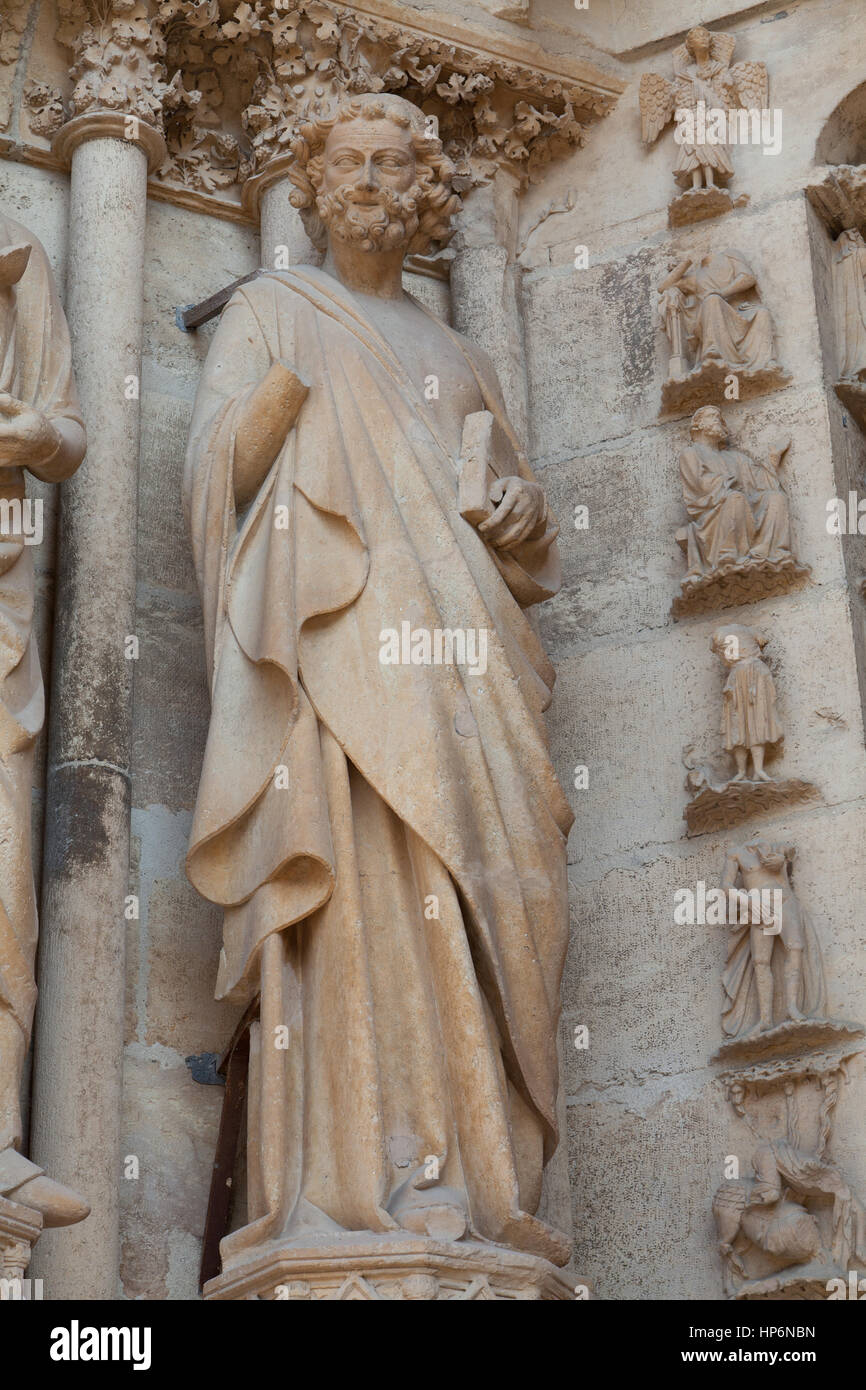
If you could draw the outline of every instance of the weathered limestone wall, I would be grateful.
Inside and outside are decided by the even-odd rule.
[[[783,110],[783,146],[777,157],[738,147],[732,193],[750,195],[747,208],[676,232],[666,226],[674,147],[669,135],[646,153],[640,142],[637,84],[643,70],[667,71],[668,48],[635,58],[629,89],[583,151],[555,170],[523,203],[524,228],[576,193],[574,210],[551,213],[529,236],[522,256],[533,460],[563,522],[564,592],[543,613],[542,628],[560,674],[550,723],[561,777],[570,786],[575,764],[589,765],[589,789],[571,793],[577,816],[570,857],[574,900],[573,946],[567,972],[563,1034],[578,1267],[591,1272],[602,1297],[712,1299],[722,1295],[710,1202],[731,1153],[747,1174],[754,1140],[729,1107],[706,1062],[719,1043],[725,928],[674,926],[674,890],[719,880],[726,845],[743,842],[756,826],[685,840],[682,750],[691,743],[702,756],[717,754],[722,672],[708,645],[713,628],[730,617],[765,630],[786,738],[783,771],[816,782],[824,803],[758,822],[770,836],[796,844],[795,887],[822,934],[831,1016],[862,1019],[866,1002],[862,921],[866,895],[860,865],[866,808],[866,762],[855,649],[862,641],[863,607],[845,568],[846,541],[827,535],[825,506],[847,477],[862,479],[863,439],[826,385],[817,313],[828,331],[827,291],[809,241],[826,257],[826,234],[804,199],[817,140],[828,115],[860,78],[843,56],[863,41],[863,9],[844,0],[724,24],[737,35],[737,56],[764,60],[770,69],[770,105]],[[814,571],[806,589],[741,609],[673,622],[668,611],[686,569],[673,535],[684,520],[676,456],[688,437],[688,416],[659,424],[660,389],[667,369],[667,345],[655,321],[656,285],[686,253],[740,249],[757,274],[762,298],[776,321],[778,356],[793,378],[787,389],[724,408],[736,444],[757,457],[782,433],[794,439],[783,471],[800,558]],[[866,1187],[866,1080],[860,1058],[839,1100],[831,1152],[858,1191]],[[573,529],[574,505],[589,505],[590,531]],[[590,1050],[574,1050],[576,1024],[589,1025]],[[575,246],[589,248],[589,270],[574,269]]]

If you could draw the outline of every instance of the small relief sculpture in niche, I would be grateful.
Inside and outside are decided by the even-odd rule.
[[[835,330],[838,362],[836,392],[843,403],[862,427],[866,429],[866,243],[860,231],[850,227],[841,233],[834,244],[832,272]]]
[[[246,1221],[221,1241],[224,1279],[262,1245],[281,1251],[275,1282],[286,1281],[295,1255],[315,1293],[326,1273],[309,1274],[311,1245],[320,1271],[379,1276],[410,1242],[421,1272],[432,1277],[448,1246],[493,1276],[503,1255],[555,1281],[569,1254],[568,1239],[537,1216],[544,1164],[556,1145],[556,1017],[567,933],[565,835],[573,818],[550,761],[541,720],[555,675],[523,610],[559,588],[556,527],[510,424],[488,357],[402,292],[403,257],[447,242],[455,208],[450,165],[420,110],[398,96],[341,97],[331,114],[304,122],[294,146],[293,199],[325,263],[266,273],[236,291],[221,317],[199,387],[187,454],[185,497],[205,615],[213,709],[187,863],[192,884],[225,912],[217,995],[261,1002],[250,1040]],[[402,658],[382,643],[411,623],[414,636],[483,632],[488,663],[481,679],[465,663]],[[435,401],[424,394],[431,372],[441,381]]]
[[[776,1297],[826,1299],[828,1280],[866,1261],[866,1213],[838,1166],[818,1153],[803,1149],[786,1137],[762,1142],[752,1154],[753,1177],[728,1180],[717,1191],[712,1202],[720,1250],[725,1266],[725,1284],[728,1297],[742,1298]]]
[[[729,33],[712,33],[700,25],[690,31],[673,53],[673,82],[656,73],[645,73],[640,81],[639,100],[644,143],[653,143],[670,120],[676,120],[679,148],[673,179],[684,192],[669,205],[669,224],[673,226],[695,222],[727,212],[735,205],[726,187],[734,172],[728,145],[728,112],[742,111],[745,120],[768,107],[768,74],[764,62],[748,61],[730,65],[736,39]]]
[[[824,999],[824,982],[820,950],[815,930],[792,888],[789,871],[796,853],[792,845],[778,845],[757,839],[728,852],[721,881],[722,890],[738,889],[741,906],[740,923],[729,923],[733,933],[723,978],[725,1005],[722,1016],[723,1031],[731,1038],[770,1032],[776,1023],[801,1022],[821,1012]],[[760,903],[760,914],[751,910]]]
[[[750,815],[789,802],[810,799],[816,790],[810,784],[797,780],[774,781],[764,766],[766,757],[776,755],[783,740],[783,731],[777,716],[775,682],[761,654],[769,639],[743,625],[732,623],[715,629],[710,648],[720,659],[728,672],[723,689],[720,729],[724,749],[734,761],[734,774],[721,781],[711,769],[688,762],[687,789],[696,794],[685,809],[690,835],[732,825]]]
[[[21,1154],[22,1124],[19,1098],[36,997],[35,969],[37,917],[31,858],[31,801],[34,746],[44,719],[44,691],[33,630],[34,574],[31,545],[38,534],[38,526],[27,525],[25,471],[47,482],[58,482],[75,472],[85,453],[85,434],[73,381],[68,330],[45,252],[33,234],[0,212],[0,580],[0,760],[4,769],[0,787],[0,1070],[0,1230],[2,1234],[3,1200],[38,1211],[45,1226],[64,1226],[84,1219],[90,1210],[85,1201]]]
[[[756,460],[739,450],[728,447],[729,436],[722,412],[716,405],[698,408],[691,421],[691,445],[680,454],[680,472],[684,502],[690,521],[675,537],[687,556],[688,570],[680,596],[673,605],[674,616],[753,601],[782,591],[809,572],[809,568],[797,563],[792,550],[789,502],[779,480],[779,468],[791,441],[783,439],[769,449],[766,462]]]
[[[730,624],[715,631],[710,648],[720,658],[728,672],[723,691],[721,730],[725,749],[732,754],[737,768],[730,782],[768,782],[772,780],[764,768],[765,753],[783,740],[783,732],[776,715],[776,694],[773,679],[761,655],[768,639],[763,635],[739,624]],[[753,775],[748,779],[749,763]]]
[[[862,1034],[861,1025],[824,1018],[825,998],[824,974],[819,939],[814,926],[792,886],[791,871],[796,852],[791,844],[777,844],[757,837],[727,852],[720,887],[728,902],[727,925],[732,933],[722,978],[724,1001],[722,1027],[727,1039],[711,1060],[731,1062],[782,1057],[798,1050],[839,1043]]]
[[[790,379],[775,358],[773,322],[769,311],[757,298],[757,278],[743,256],[737,251],[720,251],[682,260],[659,285],[659,319],[670,344],[668,379],[661,390],[664,411],[689,409],[718,400],[736,377],[736,398],[744,398],[784,384]]]

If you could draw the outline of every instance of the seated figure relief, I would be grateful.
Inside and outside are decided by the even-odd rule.
[[[866,1213],[838,1166],[817,1152],[806,1151],[785,1137],[762,1142],[752,1156],[753,1177],[726,1181],[716,1192],[713,1203],[720,1252],[724,1260],[726,1293],[731,1297],[826,1298],[827,1280],[866,1259]]]
[[[675,537],[687,555],[688,572],[673,608],[675,615],[706,611],[715,607],[753,601],[782,591],[810,572],[808,567],[799,564],[793,554],[789,502],[779,480],[779,468],[791,441],[784,439],[771,447],[765,463],[729,446],[728,429],[718,406],[704,406],[695,411],[691,424],[691,444],[679,455],[683,498],[690,522]]]
[[[743,398],[785,384],[789,379],[776,358],[773,321],[768,308],[757,300],[757,278],[743,256],[737,251],[720,251],[683,259],[659,285],[659,318],[670,345],[668,376],[661,393],[664,411],[690,409],[717,399],[733,375],[737,379],[736,398]]]

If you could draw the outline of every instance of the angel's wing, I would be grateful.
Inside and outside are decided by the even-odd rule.
[[[734,34],[723,32],[713,32],[711,36],[710,49],[710,55],[712,59],[722,62],[726,68],[729,64],[737,41]]]
[[[647,143],[652,143],[664,127],[673,118],[675,107],[675,88],[667,79],[657,73],[644,73],[641,78],[639,89],[639,100],[642,128],[642,140]]]
[[[730,69],[731,77],[736,87],[741,107],[750,109],[767,110],[769,100],[769,85],[767,67],[762,61],[745,61],[736,64]]]

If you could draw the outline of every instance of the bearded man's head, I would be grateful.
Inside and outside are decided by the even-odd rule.
[[[426,254],[447,244],[452,233],[451,220],[461,202],[450,186],[454,170],[422,111],[403,98],[388,94],[344,97],[330,117],[304,122],[292,147],[294,158],[288,174],[295,186],[290,199],[299,210],[309,238],[320,250],[326,247],[328,235],[367,251],[403,249],[404,254]]]

